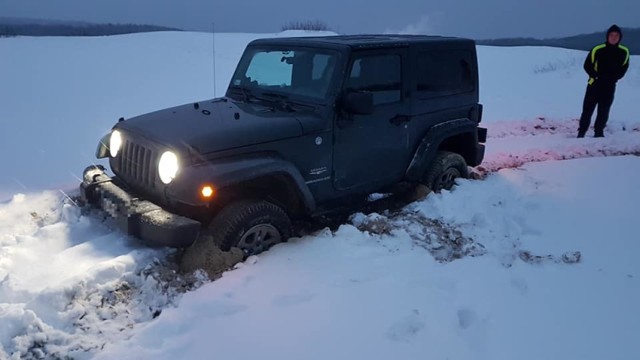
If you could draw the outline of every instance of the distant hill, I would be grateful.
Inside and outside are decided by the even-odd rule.
[[[480,40],[475,41],[480,45],[503,46],[547,46],[571,49],[584,50],[588,51],[598,44],[604,43],[606,30],[601,32],[578,35],[569,37],[545,39],[523,38],[508,38],[502,39]],[[624,28],[622,44],[628,47],[632,55],[640,55],[640,28],[630,29]]]
[[[146,32],[163,31],[181,31],[180,29],[151,25],[129,24],[99,24],[75,21],[66,21],[42,19],[34,19],[16,18],[0,17],[0,37],[17,36],[99,36]]]

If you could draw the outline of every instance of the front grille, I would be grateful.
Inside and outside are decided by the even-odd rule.
[[[120,152],[116,159],[114,172],[121,178],[130,185],[150,190],[155,188],[157,172],[157,164],[158,158],[157,153],[152,150],[141,145],[125,139]]]

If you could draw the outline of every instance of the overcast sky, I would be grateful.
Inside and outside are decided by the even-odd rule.
[[[234,0],[224,1],[202,0],[0,0],[0,17],[18,17],[75,20],[95,22],[141,23],[170,26],[188,30],[210,30],[212,21],[216,23],[216,31],[227,32],[280,32],[281,26],[291,21],[321,20],[337,32],[350,34],[389,32],[406,32],[471,37],[477,39],[501,37],[553,37],[606,30],[613,22],[625,27],[640,27],[640,0],[407,0],[322,0],[316,1],[294,0]]]

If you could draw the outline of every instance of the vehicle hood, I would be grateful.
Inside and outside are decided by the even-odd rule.
[[[303,128],[299,120],[291,113],[278,111],[262,106],[257,106],[239,108],[232,100],[224,99],[217,99],[204,102],[187,104],[142,115],[119,122],[115,128],[135,133],[157,143],[167,146],[178,148],[189,148],[203,154],[288,138],[302,136]]]

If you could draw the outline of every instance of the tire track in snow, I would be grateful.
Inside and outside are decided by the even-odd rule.
[[[489,131],[487,135],[489,139],[497,139],[524,136],[532,136],[553,135],[560,134],[572,137],[576,136],[579,123],[579,119],[548,119],[545,117],[538,117],[534,120],[514,121],[505,121],[483,124],[483,126],[488,127]],[[616,123],[608,124],[606,130],[608,134],[613,134],[621,132],[640,132],[640,125],[634,124],[628,126],[624,124]]]
[[[629,126],[618,124],[610,124],[605,131],[605,138],[591,138],[592,130],[588,132],[587,137],[580,139],[576,138],[578,123],[578,119],[566,120],[550,120],[540,117],[535,120],[530,121],[491,123],[487,125],[488,129],[487,151],[483,163],[473,169],[472,176],[476,178],[482,178],[491,173],[508,168],[518,168],[528,163],[557,160],[565,160],[592,157],[618,156],[631,155],[640,156],[640,125]]]

